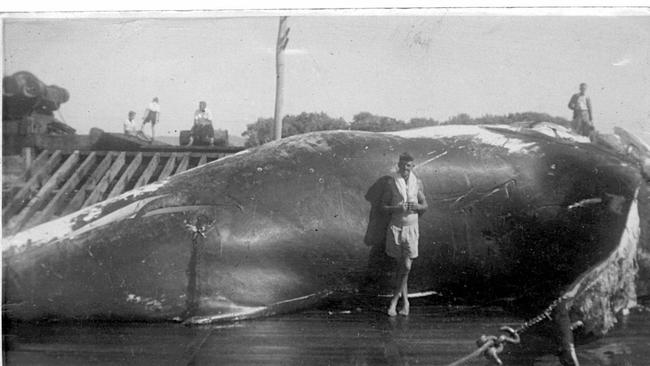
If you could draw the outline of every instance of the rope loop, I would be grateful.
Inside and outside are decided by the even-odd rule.
[[[498,355],[503,351],[506,343],[516,344],[520,343],[520,338],[517,332],[513,329],[504,325],[500,329],[504,334],[497,336],[490,335],[488,336],[482,334],[476,342],[478,348],[485,348],[482,354],[488,360],[498,365],[504,365]]]

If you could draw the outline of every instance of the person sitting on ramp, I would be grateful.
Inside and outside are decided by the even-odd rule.
[[[126,135],[134,136],[146,141],[150,141],[149,140],[140,129],[136,126],[135,118],[136,112],[132,111],[129,111],[127,120],[123,123],[124,133]]]
[[[191,132],[190,139],[188,145],[198,144],[205,145],[207,144],[214,145],[214,129],[212,125],[212,118],[210,110],[207,108],[207,104],[204,100],[199,103],[199,109],[196,110],[194,114],[194,123]]]
[[[133,111],[129,111],[127,120],[123,123],[124,134],[129,135],[136,136],[139,131],[139,130],[136,125],[134,120],[136,113]]]
[[[396,309],[400,296],[403,301],[403,306],[399,312],[400,315],[409,315],[408,289],[407,282],[413,259],[418,258],[418,250],[419,228],[418,223],[419,217],[428,207],[424,193],[423,185],[420,179],[416,177],[412,170],[415,166],[413,157],[409,153],[404,153],[399,156],[398,171],[389,181],[382,198],[382,208],[389,213],[391,217],[387,230],[385,251],[387,255],[397,260],[398,266],[396,287],[388,309],[388,316],[394,316],[398,314]]]

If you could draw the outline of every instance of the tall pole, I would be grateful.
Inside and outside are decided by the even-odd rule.
[[[284,76],[284,51],[286,48],[289,40],[288,35],[290,30],[287,26],[287,16],[282,16],[279,21],[279,25],[276,49],[276,94],[274,120],[274,139],[277,140],[281,139],[282,135],[282,112],[283,98]]]

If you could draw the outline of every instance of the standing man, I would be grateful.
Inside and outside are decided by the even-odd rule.
[[[141,130],[143,130],[146,123],[151,122],[151,140],[153,143],[155,132],[154,126],[159,122],[160,114],[160,108],[159,101],[158,97],[154,97],[152,101],[145,110]]]
[[[573,110],[573,118],[572,127],[574,131],[583,136],[590,136],[594,129],[591,103],[590,98],[586,95],[587,85],[586,83],[581,83],[579,87],[580,91],[572,96],[568,105],[569,109]]]
[[[415,175],[412,171],[415,166],[413,157],[409,153],[404,153],[399,156],[398,171],[389,181],[386,189],[382,197],[382,208],[390,214],[391,218],[387,231],[386,242],[386,251],[387,255],[397,260],[398,266],[396,288],[388,309],[388,316],[398,315],[396,309],[400,296],[403,300],[403,306],[398,313],[402,315],[409,315],[408,291],[407,282],[413,259],[418,258],[418,249],[419,229],[418,222],[419,216],[428,208],[422,182]]]
[[[197,142],[208,143],[214,146],[214,129],[212,125],[212,118],[210,110],[207,107],[207,103],[204,101],[200,101],[199,107],[194,114],[194,121],[189,142],[188,145],[193,145],[195,141]]]

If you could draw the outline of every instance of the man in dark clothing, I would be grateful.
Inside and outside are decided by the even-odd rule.
[[[580,83],[580,92],[575,94],[572,96],[568,105],[569,109],[573,110],[573,114],[572,129],[579,134],[585,136],[590,136],[594,129],[591,103],[590,98],[586,95],[587,85],[586,83]]]

